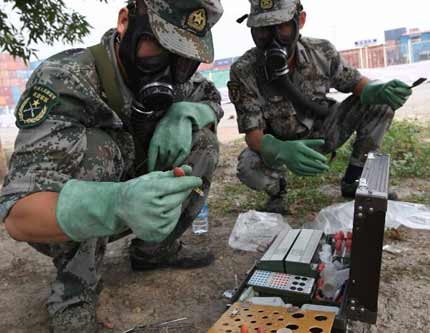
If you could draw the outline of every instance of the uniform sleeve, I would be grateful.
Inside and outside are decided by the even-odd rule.
[[[82,112],[82,107],[79,101],[70,97],[62,97],[58,106],[51,110],[47,118],[40,124],[33,127],[20,129],[16,139],[14,152],[11,157],[9,172],[5,179],[1,194],[0,207],[0,220],[4,220],[9,211],[18,200],[32,193],[48,191],[53,192],[59,192],[67,181],[72,178],[83,158],[87,147],[85,126],[71,116],[75,112]],[[68,112],[59,112],[66,109]]]
[[[238,128],[240,133],[246,133],[252,130],[257,129],[265,130],[265,123],[262,109],[255,94],[246,84],[246,74],[241,71],[234,65],[233,65],[230,72],[230,80],[228,84],[229,94],[231,102],[234,104],[237,116]]]
[[[192,77],[182,88],[184,93],[183,99],[184,101],[195,102],[203,103],[209,105],[213,110],[216,116],[218,123],[224,115],[224,112],[221,106],[221,95],[212,82],[208,80],[199,73],[195,73]]]
[[[331,60],[330,71],[331,82],[331,86],[337,90],[344,93],[349,93],[353,92],[355,87],[362,77],[361,73],[356,69],[346,62],[346,61],[341,55],[335,48],[334,46],[330,44],[331,48],[329,56]]]

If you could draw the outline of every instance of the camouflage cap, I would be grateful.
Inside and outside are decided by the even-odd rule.
[[[214,61],[214,52],[212,36],[210,30],[222,16],[223,8],[219,0],[189,0],[185,1],[171,0],[144,0],[148,10],[148,14],[151,26],[155,36],[163,47],[174,53],[203,62],[210,63]]]
[[[249,16],[247,22],[248,27],[258,27],[274,25],[286,22],[291,20],[294,16],[298,9],[301,5],[299,0],[250,0],[251,7],[251,11]]]

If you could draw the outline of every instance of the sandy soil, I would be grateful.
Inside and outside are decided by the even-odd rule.
[[[209,247],[216,256],[215,262],[209,267],[192,270],[180,270],[166,269],[140,273],[133,272],[129,265],[127,250],[130,237],[109,245],[104,267],[104,289],[100,298],[98,313],[100,323],[100,332],[120,332],[136,325],[184,317],[190,318],[197,328],[197,332],[205,332],[222,314],[228,301],[221,296],[224,290],[235,288],[235,275],[240,282],[260,254],[233,250],[226,243],[237,216],[232,214],[228,215],[210,212],[210,231],[207,236],[200,237],[190,234],[186,234],[185,241],[196,246]],[[386,243],[396,245],[404,250],[400,255],[384,253],[381,282],[378,323],[375,332],[430,332],[428,320],[430,307],[430,258],[428,251],[430,244],[430,232],[400,229],[401,240],[394,240],[387,236]],[[0,332],[47,332],[47,319],[45,301],[49,291],[48,285],[55,276],[55,272],[48,258],[36,252],[25,244],[15,242],[8,237],[0,226],[0,310],[2,317],[0,324]],[[234,179],[235,158],[231,158],[238,149],[237,145],[224,145],[222,159],[216,175],[215,184],[209,205],[222,195],[222,184]],[[294,226],[299,226],[292,215],[287,221]],[[114,327],[109,330],[106,326]]]
[[[240,282],[259,255],[230,249],[227,241],[237,215],[210,211],[210,232],[205,236],[186,235],[185,241],[196,246],[209,247],[217,258],[212,265],[206,268],[185,271],[166,269],[142,273],[132,272],[128,260],[127,249],[130,238],[120,240],[109,246],[104,267],[104,289],[100,298],[98,313],[100,332],[120,332],[133,326],[188,316],[200,332],[205,332],[223,313],[227,301],[222,295],[225,290],[235,288],[235,275]],[[395,255],[384,253],[381,280],[378,324],[374,330],[378,332],[430,332],[430,256],[428,252],[430,245],[430,232],[401,229],[401,241],[386,237],[386,243],[397,245],[404,250],[401,254]],[[0,332],[47,332],[47,316],[44,303],[49,292],[49,284],[55,277],[55,272],[49,258],[38,253],[25,244],[15,242],[8,237],[2,225],[0,228]],[[233,144],[228,142],[238,137],[232,106],[226,105],[226,116],[220,126],[219,135],[223,143],[220,165],[217,170],[209,205],[223,195],[222,186],[227,182],[238,183],[235,174],[236,156],[243,144]],[[418,88],[406,107],[399,111],[397,117],[417,118],[421,121],[429,121],[430,84]],[[15,129],[1,129],[1,139],[7,150],[16,133]],[[289,216],[289,223],[296,224],[294,216]],[[408,187],[415,186],[409,179]],[[335,190],[333,195],[340,195]]]

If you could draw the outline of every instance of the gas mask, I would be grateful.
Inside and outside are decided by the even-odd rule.
[[[292,103],[296,109],[312,113],[319,118],[325,118],[329,113],[329,108],[314,102],[292,83],[288,75],[289,70],[288,61],[295,54],[298,40],[300,36],[299,31],[299,10],[291,20],[287,22],[287,26],[282,26],[278,25],[262,27],[255,27],[251,29],[252,36],[257,47],[263,52],[265,61],[264,65],[265,75],[270,87],[273,91],[281,96],[286,96]],[[288,35],[280,33],[282,29],[290,32]]]
[[[252,36],[257,48],[264,52],[265,62],[265,71],[267,80],[272,81],[281,76],[285,75],[289,72],[288,63],[288,59],[292,57],[296,50],[297,42],[300,36],[299,31],[299,14],[296,14],[293,19],[286,24],[290,26],[290,33],[286,36],[280,34],[280,25],[261,27],[255,27],[251,29]]]
[[[127,78],[126,83],[134,95],[132,106],[133,111],[153,117],[160,118],[171,105],[174,101],[174,85],[186,82],[195,72],[200,64],[199,62],[176,55],[163,48],[160,54],[154,56],[144,57],[138,57],[139,46],[147,40],[156,40],[151,28],[148,15],[138,15],[137,10],[135,6],[129,6],[129,19],[127,31],[122,39],[119,43],[119,56],[124,67]]]

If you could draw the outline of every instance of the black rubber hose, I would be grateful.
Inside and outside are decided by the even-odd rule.
[[[330,111],[328,107],[321,105],[310,100],[297,89],[291,81],[288,75],[283,75],[273,80],[272,83],[277,88],[292,102],[295,107],[302,109],[307,110],[311,112],[316,116],[320,118],[324,118],[328,115]]]

